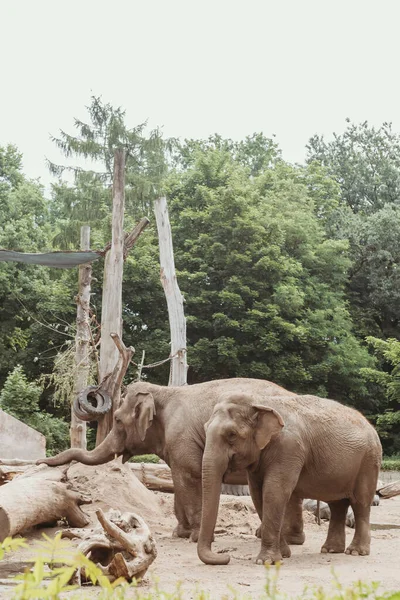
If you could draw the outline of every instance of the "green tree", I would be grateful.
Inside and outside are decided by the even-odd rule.
[[[73,296],[65,282],[72,275],[38,266],[16,263],[0,262],[0,388],[4,383],[8,371],[18,363],[23,364],[29,377],[33,379],[37,378],[43,370],[50,368],[52,361],[53,349],[62,344],[68,334],[65,329],[71,321],[74,309]],[[27,252],[38,252],[50,249],[53,232],[49,219],[48,203],[44,196],[42,187],[38,183],[26,179],[22,172],[21,156],[14,147],[9,146],[5,149],[0,147],[0,206],[1,210],[0,247]]]
[[[245,376],[271,379],[293,390],[321,393],[360,406],[366,401],[367,391],[359,372],[359,367],[373,364],[367,352],[353,336],[351,320],[344,298],[347,271],[350,265],[345,241],[327,239],[315,202],[321,172],[311,186],[314,166],[307,172],[291,167],[279,160],[257,176],[249,179],[248,170],[229,150],[206,147],[203,151],[196,150],[194,162],[185,170],[174,173],[169,180],[170,208],[179,280],[184,293],[188,318],[189,358],[192,381],[235,376]],[[321,207],[327,199],[320,197]]]
[[[39,402],[42,391],[42,387],[35,383],[29,382],[23,370],[22,366],[18,365],[10,372],[0,393],[0,406],[4,411],[45,435],[47,444],[47,450],[48,454],[54,454],[63,450],[69,447],[69,432],[68,425],[62,420],[40,411],[39,406]]]
[[[315,135],[310,139],[307,147],[308,151],[308,162],[317,161],[328,169],[329,174],[340,185],[340,195],[342,203],[350,207],[353,212],[369,214],[381,209],[386,204],[400,204],[400,135],[394,132],[390,123],[383,123],[381,127],[377,128],[370,126],[367,121],[360,124],[353,124],[347,118],[347,128],[342,135],[334,134],[332,142],[326,142],[323,136]]]
[[[384,451],[387,455],[400,454],[400,343],[398,340],[391,338],[384,340],[370,336],[366,339],[374,351],[379,360],[378,364],[379,368],[372,369],[370,368],[362,369],[362,373],[367,381],[371,383],[381,396],[381,402],[378,408],[380,413],[374,416],[375,423],[379,434],[382,440]]]
[[[93,242],[100,243],[109,242],[112,207],[112,185],[114,152],[118,148],[124,148],[126,152],[125,188],[126,210],[129,216],[128,225],[151,210],[153,198],[161,191],[166,169],[166,163],[164,155],[164,143],[158,129],[147,132],[147,123],[143,122],[133,128],[127,128],[125,121],[125,111],[121,108],[114,108],[110,103],[104,103],[100,97],[91,97],[91,104],[87,107],[89,120],[85,122],[75,119],[73,124],[78,134],[72,135],[60,130],[60,136],[52,139],[65,157],[80,160],[84,159],[93,168],[85,169],[81,167],[49,164],[50,171],[60,177],[68,170],[73,172],[75,184],[71,185],[61,181],[53,187],[53,201],[52,212],[54,221],[59,228],[54,240],[55,244],[78,246],[80,225],[91,223],[94,235]]]

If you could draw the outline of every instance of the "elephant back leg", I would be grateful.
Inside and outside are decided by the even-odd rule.
[[[293,494],[290,499],[287,506],[285,516],[283,530],[283,535],[286,541],[290,545],[302,545],[305,540],[303,514],[303,504],[302,499]]]
[[[330,510],[330,520],[327,538],[321,549],[321,553],[343,553],[345,550],[345,525],[348,508],[350,503],[349,499],[343,499],[338,501],[328,503]]]
[[[357,479],[353,494],[350,502],[353,510],[355,523],[355,531],[353,539],[346,551],[346,553],[354,556],[359,555],[369,555],[370,551],[370,517],[371,505],[375,496],[379,471],[379,463],[369,455],[364,461],[359,473]]]

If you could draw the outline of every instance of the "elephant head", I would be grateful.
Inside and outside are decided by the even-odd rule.
[[[284,424],[282,417],[273,409],[258,403],[253,397],[242,394],[231,394],[226,396],[214,408],[211,418],[205,425],[206,435],[206,442],[202,468],[202,486],[203,494],[201,526],[198,544],[198,556],[205,564],[227,564],[230,559],[227,555],[216,554],[211,551],[211,547],[218,511],[222,480],[224,473],[228,470],[241,470],[257,464],[262,451],[275,436],[279,435]]]
[[[96,465],[105,463],[113,459],[117,456],[122,456],[125,463],[132,456],[145,453],[149,450],[146,436],[156,413],[153,395],[150,390],[150,384],[138,383],[129,385],[120,407],[115,411],[112,429],[102,443],[92,451],[87,451],[77,448],[72,448],[52,457],[39,460],[37,464],[43,463],[53,466],[65,464],[73,460],[89,465]]]

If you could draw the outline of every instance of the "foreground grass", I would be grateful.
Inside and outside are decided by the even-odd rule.
[[[122,579],[110,583],[97,566],[82,554],[71,548],[59,533],[52,539],[43,534],[44,540],[31,569],[27,569],[23,574],[16,577],[18,584],[7,597],[13,600],[49,599],[56,600],[68,598],[70,600],[93,600],[93,594],[83,587],[74,586],[69,583],[78,570],[83,570],[87,579],[94,585],[98,586],[99,592],[95,600],[183,600],[189,596],[178,583],[175,591],[171,593],[164,592],[156,585],[149,590],[138,587],[136,583],[130,585]],[[333,571],[331,589],[319,587],[305,588],[302,594],[295,596],[289,596],[280,592],[278,587],[279,565],[272,567],[266,567],[266,581],[263,593],[257,597],[247,594],[243,595],[232,588],[229,592],[220,596],[219,600],[395,600],[400,600],[400,590],[391,592],[380,593],[378,583],[369,584],[358,581],[349,586],[342,586]],[[25,540],[7,538],[0,546],[0,561],[5,553],[14,551],[21,547],[27,547]],[[218,600],[215,596],[196,587],[189,595],[192,600]]]

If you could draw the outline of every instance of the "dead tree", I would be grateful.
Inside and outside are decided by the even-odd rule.
[[[187,384],[186,331],[186,322],[184,314],[183,305],[184,300],[178,285],[175,268],[171,230],[168,212],[167,202],[165,197],[161,197],[155,201],[154,206],[159,239],[160,265],[161,269],[160,274],[161,282],[163,286],[167,302],[169,318],[171,341],[171,364],[169,385],[174,386],[179,386]]]
[[[123,267],[124,237],[123,225],[124,221],[125,186],[125,150],[117,149],[114,155],[113,188],[112,233],[111,249],[106,254],[104,269],[102,305],[100,359],[100,380],[113,371],[118,359],[118,350],[109,334],[116,333],[121,339],[122,335],[122,289]],[[106,437],[112,426],[114,409],[119,403],[119,393],[117,389],[116,395],[113,399],[113,405],[110,411],[99,421],[97,430],[96,445],[100,444]]]
[[[100,383],[113,372],[119,356],[118,351],[110,335],[115,334],[122,339],[122,295],[123,263],[129,251],[149,222],[148,218],[143,218],[128,235],[123,232],[125,196],[125,150],[117,149],[114,154],[113,189],[112,234],[112,240],[110,246],[105,248],[106,254],[104,269],[101,326],[100,371]],[[120,402],[120,389],[116,387],[112,401],[111,410],[99,421],[96,439],[96,445],[100,444],[111,430],[113,421],[113,414]]]
[[[79,266],[79,287],[77,299],[76,335],[75,342],[76,346],[75,357],[76,369],[74,394],[78,394],[87,387],[90,364],[89,352],[90,340],[90,320],[89,316],[92,269],[91,263],[87,263]],[[86,449],[86,422],[78,418],[73,410],[71,410],[70,442],[72,448],[76,447]],[[81,229],[81,236],[80,245],[82,251],[90,251],[90,226],[83,226]]]

